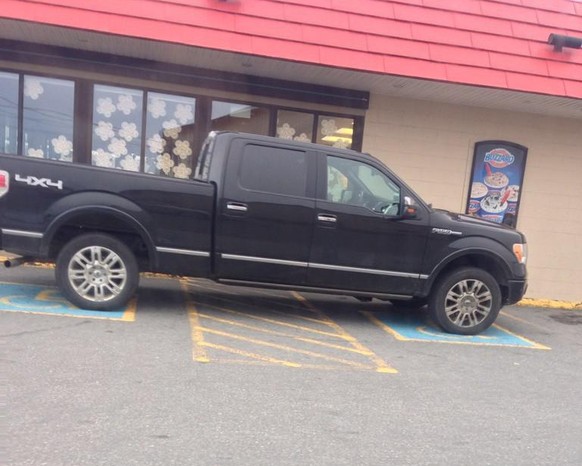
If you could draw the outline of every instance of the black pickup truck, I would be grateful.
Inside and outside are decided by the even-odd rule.
[[[211,278],[222,283],[349,295],[362,300],[381,298],[403,307],[418,307],[427,304],[433,320],[450,333],[476,334],[491,326],[503,305],[520,301],[526,289],[526,241],[522,234],[508,227],[468,216],[431,208],[398,177],[372,156],[342,149],[246,134],[225,132],[209,134],[200,154],[193,179],[184,180],[12,155],[0,155],[0,249],[22,256],[5,264],[11,266],[27,260],[56,261],[56,281],[66,297],[80,308],[107,310],[119,308],[135,294],[141,271]]]

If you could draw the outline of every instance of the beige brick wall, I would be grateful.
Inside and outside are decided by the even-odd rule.
[[[402,177],[426,200],[436,206],[455,211],[464,211],[469,182],[474,144],[482,140],[506,140],[528,147],[529,151],[522,190],[518,229],[527,235],[529,250],[528,270],[530,281],[527,297],[582,302],[582,119],[563,119],[523,113],[512,113],[493,110],[372,95],[370,109],[367,114],[363,149],[384,161]]]

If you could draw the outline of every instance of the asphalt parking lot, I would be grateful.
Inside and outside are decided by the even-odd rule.
[[[136,300],[114,313],[79,311],[63,300],[55,286],[52,269],[25,266],[0,272],[0,303],[6,384],[8,465],[299,465],[410,465],[531,465],[582,464],[582,364],[582,311],[513,307],[504,308],[496,326],[477,338],[445,335],[427,320],[425,313],[401,311],[384,302],[361,303],[351,298],[222,286],[206,280],[144,277]]]

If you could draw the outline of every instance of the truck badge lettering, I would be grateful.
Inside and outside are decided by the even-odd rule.
[[[15,177],[15,181],[24,183],[30,186],[37,186],[45,188],[55,188],[59,190],[63,190],[63,182],[60,180],[54,181],[50,179],[46,178],[39,178],[32,176],[28,176],[24,177],[16,173]]]
[[[10,177],[8,172],[0,170],[0,198],[2,197],[8,192],[9,188],[9,183]]]
[[[461,236],[462,234],[462,232],[450,230],[451,229],[433,228],[432,229],[432,233],[436,234],[445,235],[450,235]]]

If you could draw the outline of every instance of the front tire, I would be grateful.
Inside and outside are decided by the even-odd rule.
[[[437,282],[429,300],[429,312],[433,320],[446,331],[450,333],[465,335],[474,335],[484,331],[491,326],[497,317],[501,308],[502,298],[499,286],[494,277],[486,271],[471,267],[467,267],[455,271],[445,276]]]
[[[112,236],[99,233],[92,233],[79,236],[73,239],[63,247],[58,256],[56,263],[56,280],[61,291],[70,302],[82,309],[101,310],[116,310],[126,304],[136,291],[139,281],[139,270],[134,254],[125,244]]]

